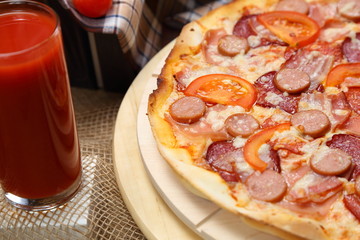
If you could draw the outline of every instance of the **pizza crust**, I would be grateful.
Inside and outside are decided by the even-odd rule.
[[[194,165],[193,156],[200,153],[208,144],[205,138],[198,137],[196,146],[191,146],[191,153],[187,148],[179,147],[177,140],[170,123],[165,120],[166,109],[178,96],[173,96],[176,86],[174,76],[181,68],[181,59],[188,55],[192,56],[197,54],[200,50],[200,44],[206,31],[211,28],[221,27],[222,21],[225,15],[233,24],[241,15],[244,7],[256,6],[262,9],[273,5],[278,1],[272,0],[263,1],[259,0],[241,0],[233,2],[211,12],[197,21],[192,22],[184,27],[176,41],[175,46],[170,53],[158,79],[158,88],[149,96],[148,114],[153,133],[160,153],[176,173],[177,177],[194,193],[215,203],[221,207],[239,215],[249,224],[262,231],[266,231],[285,239],[317,239],[321,240],[334,239],[357,239],[360,233],[358,224],[353,216],[345,213],[341,216],[330,215],[321,220],[305,217],[273,204],[254,200],[250,201],[245,187],[239,187],[236,201],[232,194],[231,190],[224,180],[216,173]],[[344,227],[348,223],[355,221],[353,233],[349,233]],[[337,205],[344,207],[340,198]],[[336,221],[340,222],[344,225],[337,225]]]

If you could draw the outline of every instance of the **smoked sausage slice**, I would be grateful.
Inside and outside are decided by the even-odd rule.
[[[254,198],[263,201],[272,202],[276,202],[281,200],[285,194],[287,189],[287,185],[285,180],[283,176],[275,171],[270,169],[268,169],[262,173],[258,172],[254,173],[248,177],[245,183],[250,194]]]
[[[308,74],[298,69],[296,69],[284,68],[277,73],[274,79],[274,83],[277,88],[281,91],[291,93],[293,94],[302,92],[308,89],[311,83],[310,78]]]
[[[360,1],[356,0],[340,0],[338,3],[338,10],[341,15],[347,18],[352,20],[356,20],[360,19]]]
[[[219,39],[218,46],[218,50],[220,54],[231,57],[235,56],[241,52],[243,50],[245,54],[248,51],[249,47],[247,40],[244,38],[239,37],[234,35],[225,35]]]
[[[234,137],[238,136],[247,137],[254,133],[254,131],[258,129],[259,128],[259,124],[257,120],[251,115],[244,113],[237,113],[239,114],[234,114],[228,117],[225,122],[225,127],[228,133]]]
[[[316,152],[310,159],[310,166],[314,172],[319,173],[317,174],[332,176],[339,175],[347,171],[351,167],[352,161],[352,157],[343,151],[339,149],[333,149],[325,147]]]
[[[276,6],[275,10],[280,11],[295,11],[303,14],[307,14],[309,12],[309,8],[308,3],[303,0],[281,0]]]
[[[315,110],[307,110],[295,113],[292,117],[291,120],[292,125],[298,128],[303,134],[308,135],[314,138],[320,137],[324,135],[330,130],[331,126],[331,124],[329,119],[323,112],[313,109]]]
[[[186,123],[188,124],[193,123],[197,121],[205,114],[206,110],[206,105],[204,101],[197,97],[190,96],[186,96],[179,99],[172,103],[169,110],[171,117],[176,121],[180,123]]]

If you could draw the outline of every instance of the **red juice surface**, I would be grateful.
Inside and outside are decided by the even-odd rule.
[[[60,28],[56,28],[57,21],[44,13],[39,12],[29,13],[17,11],[4,14],[0,14],[0,182],[4,190],[22,198],[34,199],[48,197],[65,191],[79,176],[81,170],[80,154],[73,109],[62,46]]]

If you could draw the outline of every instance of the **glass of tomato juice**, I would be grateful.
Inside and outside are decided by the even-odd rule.
[[[75,195],[81,183],[81,162],[79,144],[66,64],[64,54],[60,24],[57,14],[45,4],[31,1],[13,1],[0,1],[0,183],[5,193],[6,199],[13,205],[19,208],[33,211],[50,209],[64,203]]]

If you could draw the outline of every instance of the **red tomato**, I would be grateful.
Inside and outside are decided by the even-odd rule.
[[[344,81],[346,77],[350,77],[359,78],[359,83],[360,81],[360,63],[347,63],[349,64],[344,64],[338,65],[331,70],[328,75],[326,81],[325,86],[329,87],[333,87],[338,86]]]
[[[255,102],[257,98],[257,93],[255,88],[252,84],[245,80],[239,77],[225,74],[211,74],[209,75],[201,76],[190,83],[188,87],[185,89],[184,94],[190,96],[196,96],[201,98],[206,102],[213,103],[217,103],[227,105],[238,105],[243,107],[248,110],[250,109]]]
[[[112,5],[112,0],[73,0],[73,4],[76,10],[83,15],[92,18],[96,18],[104,16],[111,7]]]
[[[303,14],[297,12],[285,11],[276,11],[272,12],[268,12],[257,16],[258,20],[262,24],[278,37],[291,46],[296,47],[302,47],[311,43],[315,41],[319,35],[320,28],[316,22],[310,18]]]
[[[275,132],[281,132],[285,130],[289,130],[291,125],[290,123],[284,123],[275,126],[266,128],[250,137],[249,138],[245,144],[243,149],[244,153],[244,158],[246,162],[256,170],[258,170],[262,172],[266,169],[267,165],[267,163],[260,159],[258,154],[259,148],[270,140]]]

